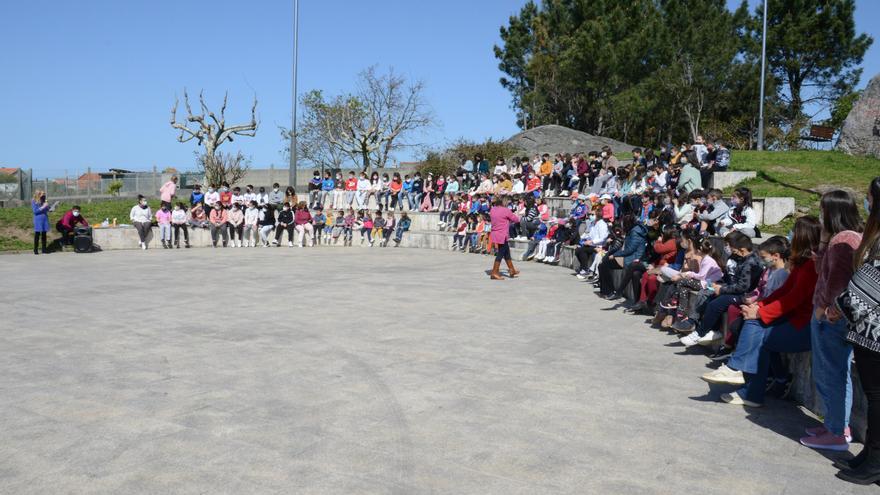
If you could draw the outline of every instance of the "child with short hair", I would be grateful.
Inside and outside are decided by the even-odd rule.
[[[185,242],[185,248],[190,248],[190,245],[188,237],[187,214],[184,204],[180,202],[173,208],[171,220],[173,229],[176,248],[180,248],[180,230],[183,230]]]
[[[370,246],[372,246],[374,240],[379,240],[381,248],[383,240],[384,235],[383,231],[385,224],[385,220],[382,216],[382,210],[376,210],[375,217],[373,221],[372,226]]]
[[[156,220],[159,227],[159,233],[163,248],[167,249],[172,247],[171,243],[172,237],[171,229],[172,213],[169,211],[167,203],[163,202],[156,214]]]
[[[405,232],[409,230],[411,223],[411,219],[409,218],[407,213],[402,213],[401,218],[399,222],[395,231],[395,237],[394,241],[396,245],[395,247],[399,247],[402,237]]]
[[[455,251],[456,250],[464,251],[464,249],[467,227],[467,222],[460,222],[456,228],[456,229],[451,246],[451,250]]]
[[[397,223],[394,215],[392,211],[388,211],[385,221],[386,221],[384,229],[383,247],[387,247],[389,241],[396,227]]]
[[[256,200],[253,199],[247,202],[247,207],[244,213],[244,221],[243,234],[245,247],[256,247],[256,240],[258,228],[259,214]]]
[[[335,216],[333,224],[332,233],[333,245],[337,244],[340,237],[344,233],[345,221],[344,217],[345,217],[343,210],[338,210]],[[345,242],[344,237],[343,240]]]
[[[236,247],[236,235],[238,238],[237,247],[242,247],[243,243],[243,235],[244,215],[237,203],[233,203],[229,212],[228,218],[230,238],[231,242],[230,247]]]
[[[263,247],[269,247],[270,243],[270,238],[269,236],[275,228],[275,214],[274,207],[270,204],[266,203],[261,205],[260,205],[258,217],[259,233]]]
[[[353,208],[349,208],[348,212],[345,216],[343,226],[344,246],[348,246],[351,247],[353,239],[353,231],[355,227],[356,223],[356,218],[355,213]]]
[[[327,216],[323,212],[323,207],[319,204],[315,209],[315,213],[312,218],[312,220],[314,227],[314,244],[320,245],[324,236],[325,229],[327,225]]]

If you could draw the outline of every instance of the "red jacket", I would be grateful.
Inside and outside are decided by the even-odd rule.
[[[65,213],[60,221],[59,220],[60,225],[67,229],[72,230],[74,229],[75,225],[81,223],[85,225],[89,225],[88,224],[85,219],[82,215],[75,217],[72,212],[72,210],[70,210]]]
[[[818,278],[814,261],[810,259],[803,263],[792,267],[789,275],[784,284],[765,299],[759,302],[759,316],[761,321],[767,325],[782,317],[787,317],[788,321],[798,330],[805,328],[809,323],[812,316],[812,297]]]
[[[663,266],[675,261],[677,253],[677,242],[675,237],[663,242],[662,238],[658,238],[653,245],[654,252],[661,257],[656,264],[658,266]]]

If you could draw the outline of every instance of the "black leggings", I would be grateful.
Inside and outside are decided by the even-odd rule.
[[[496,244],[495,249],[496,247],[496,254],[495,261],[499,262],[503,260],[506,261],[510,261],[511,259],[510,248],[508,242],[504,242],[503,244]]]
[[[601,295],[609,295],[616,290],[615,289],[612,276],[614,270],[621,270],[622,268],[614,258],[606,255],[598,267],[600,290]]]
[[[623,278],[621,281],[620,286],[616,289],[619,294],[625,294],[627,285],[632,284],[635,300],[638,301],[641,287],[641,278],[647,270],[647,267],[641,263],[631,263],[624,268]]]
[[[865,445],[875,449],[880,449],[880,354],[871,351],[857,345],[854,348],[855,363],[859,375],[861,386],[867,400],[867,429]]]
[[[39,246],[41,243],[42,251],[45,253],[47,249],[46,245],[47,245],[47,232],[34,232],[34,252],[37,253],[38,251],[38,244]]]

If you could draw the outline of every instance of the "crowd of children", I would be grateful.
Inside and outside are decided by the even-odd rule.
[[[812,375],[825,411],[823,426],[807,429],[800,443],[811,448],[842,451],[849,449],[852,394],[850,366],[854,354],[869,405],[867,446],[855,460],[838,462],[841,478],[863,484],[880,480],[880,318],[875,315],[880,297],[880,176],[871,183],[864,205],[869,217],[866,225],[851,194],[836,189],[822,195],[820,217],[799,217],[788,237],[774,236],[756,245],[753,239],[761,236],[749,188],[738,187],[727,201],[721,190],[709,188],[712,171],[725,170],[731,155],[721,143],[705,145],[700,138],[694,144],[655,153],[634,149],[631,163],[622,164],[608,147],[592,153],[515,159],[511,166],[499,157],[491,174],[482,156],[464,160],[457,172],[443,176],[368,174],[316,173],[309,185],[308,201],[299,201],[292,187],[282,193],[276,183],[271,191],[210,186],[205,193],[196,185],[187,204],[164,201],[155,216],[163,248],[180,247],[181,232],[188,248],[188,228],[209,228],[214,247],[281,246],[285,231],[289,247],[320,244],[367,245],[399,244],[412,222],[405,210],[439,212],[439,229],[452,232],[454,250],[497,255],[491,278],[500,280],[499,264],[506,259],[511,278],[518,273],[510,260],[509,237],[525,243],[523,259],[556,264],[567,246],[576,260],[577,278],[594,283],[598,295],[614,302],[627,297],[626,310],[651,315],[654,327],[682,334],[679,343],[690,348],[709,347],[709,358],[725,364],[701,377],[707,382],[739,386],[737,391],[720,396],[725,403],[760,408],[767,394],[786,397],[792,382],[779,353],[812,351]],[[154,214],[142,197],[129,214],[144,250]],[[545,201],[548,196],[570,197],[571,209],[555,214]],[[38,219],[48,208],[44,198],[34,201],[35,227],[46,228]],[[852,276],[873,262],[878,273],[860,278]],[[853,283],[868,287],[853,294]]]

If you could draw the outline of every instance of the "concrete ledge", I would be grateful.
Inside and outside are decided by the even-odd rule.
[[[709,184],[711,188],[724,190],[733,187],[746,180],[756,178],[758,174],[754,171],[749,171],[733,172],[730,171],[726,172],[713,172]]]
[[[761,225],[774,225],[778,224],[787,217],[795,214],[796,210],[795,200],[791,197],[768,197],[753,201],[753,204],[760,202],[762,205],[762,214],[760,218],[762,218]]]

